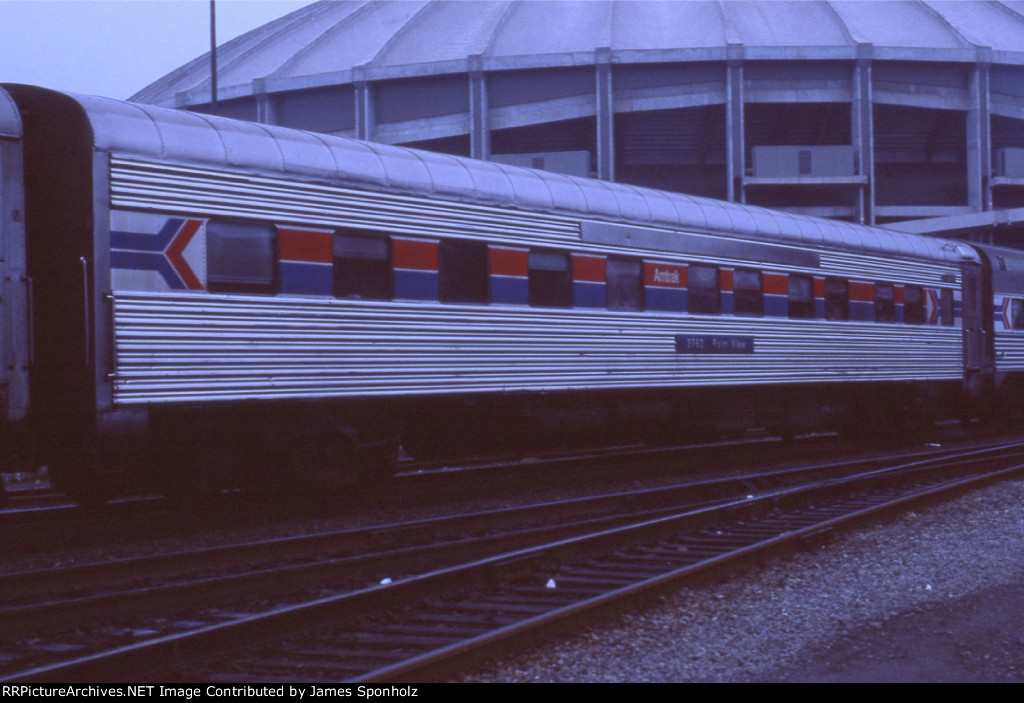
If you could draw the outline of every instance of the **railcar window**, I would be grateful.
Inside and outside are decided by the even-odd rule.
[[[796,275],[788,275],[788,317],[798,319],[813,319],[815,315],[815,303],[813,291],[813,280],[810,276]]]
[[[764,316],[764,306],[762,282],[762,275],[760,271],[744,269],[736,269],[733,274],[734,284],[734,300],[733,307],[735,315],[754,316]]]
[[[608,310],[639,311],[644,309],[642,263],[637,260],[610,258],[606,262],[606,301]]]
[[[1024,330],[1024,300],[1018,299],[1013,299],[1011,302],[1011,328],[1014,330]]]
[[[334,293],[336,297],[387,300],[393,296],[393,283],[389,239],[385,237],[353,234],[343,231],[335,234],[333,241],[334,285]]]
[[[849,320],[849,285],[846,279],[829,277],[825,281],[825,319],[831,321]]]
[[[441,240],[438,251],[439,279],[439,298],[441,302],[487,303],[490,299],[489,253],[487,245],[483,243],[453,240]]]
[[[874,298],[875,320],[878,322],[896,322],[896,317],[895,299],[894,286],[891,284],[879,283],[874,285]]]
[[[698,265],[690,265],[687,272],[688,282],[688,308],[690,313],[719,314],[721,309],[719,271],[717,267]]]
[[[207,245],[207,269],[208,285],[211,290],[269,292],[274,286],[277,254],[275,229],[271,225],[211,220],[206,225]]]
[[[942,289],[940,295],[940,308],[941,324],[944,326],[953,326],[955,322],[954,302],[953,291],[946,289]]]
[[[571,307],[573,299],[572,292],[572,278],[569,254],[542,250],[530,250],[528,257],[528,273],[529,305],[539,307]]]
[[[904,322],[907,324],[924,324],[925,320],[925,315],[924,294],[922,289],[918,287],[908,286],[904,288]]]

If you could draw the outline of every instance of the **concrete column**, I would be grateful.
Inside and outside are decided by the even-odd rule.
[[[733,202],[738,201],[745,202],[745,194],[741,183],[746,171],[743,81],[743,46],[739,44],[729,44],[727,48],[726,103],[726,112],[727,186],[727,199]]]
[[[866,224],[875,224],[874,134],[873,121],[872,44],[859,44],[857,48],[857,59],[854,70],[852,105],[852,137],[856,161],[856,174],[867,176],[867,184],[860,188],[857,221]]]
[[[991,120],[989,71],[991,62],[991,49],[978,47],[978,58],[970,77],[966,138],[968,204],[972,211],[992,210],[992,197],[990,178],[992,170],[991,155]]]
[[[277,124],[276,106],[273,97],[266,92],[265,79],[258,78],[253,80],[253,91],[257,106],[257,122],[272,125]]]
[[[611,51],[607,46],[595,50],[596,96],[596,121],[597,177],[602,180],[615,181],[615,167],[613,91]]]
[[[469,59],[469,84],[470,98],[469,102],[470,118],[470,156],[475,159],[488,160],[491,154],[490,143],[488,101],[486,75],[483,69],[483,55],[471,55]]]
[[[353,80],[355,95],[355,135],[358,140],[372,141],[374,137],[375,120],[372,89],[372,83],[366,79],[366,70],[363,66],[353,67]]]

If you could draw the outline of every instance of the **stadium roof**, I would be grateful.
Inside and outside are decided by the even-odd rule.
[[[875,60],[964,62],[1024,63],[1024,0],[977,2],[833,1],[668,1],[604,0],[553,1],[529,0],[350,0],[324,1],[301,8],[218,48],[218,81],[220,99],[368,80],[383,80],[479,70],[489,71],[593,64],[596,51],[609,51],[613,63],[633,63],[726,60],[740,50],[745,60],[776,59],[840,60],[868,55]],[[138,92],[133,100],[170,106],[182,103],[179,94],[194,94],[201,103],[209,91],[209,55],[201,56]]]

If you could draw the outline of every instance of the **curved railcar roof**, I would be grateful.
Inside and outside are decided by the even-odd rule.
[[[992,281],[995,292],[1010,292],[1018,294],[1024,290],[1024,251],[982,244],[973,245],[987,255],[992,265]]]
[[[546,2],[535,0],[476,0],[467,3],[442,0],[348,0],[313,3],[218,47],[219,85],[224,97],[248,96],[259,90],[282,91],[351,82],[356,71],[373,78],[395,78],[465,72],[475,60],[485,70],[526,69],[574,65],[590,60],[596,48],[607,49],[618,62],[724,61],[729,46],[743,45],[752,58],[854,59],[860,46],[871,45],[878,59],[945,61],[975,60],[979,47],[988,50],[996,63],[1024,63],[1024,4],[1018,0],[970,2],[843,1],[687,1],[585,0]],[[174,106],[177,93],[209,90],[208,53],[183,66],[138,92],[132,99]]]
[[[6,91],[0,90],[0,137],[17,138],[22,135],[22,130],[20,116],[16,105],[11,97]]]
[[[98,150],[183,163],[278,174],[368,188],[519,207],[589,219],[736,235],[799,245],[822,246],[877,254],[918,258],[956,263],[980,260],[972,249],[956,242],[697,197],[398,147],[366,142],[92,96],[64,94],[82,107],[93,131],[93,144]],[[46,89],[20,88],[19,96],[34,93],[55,95]]]

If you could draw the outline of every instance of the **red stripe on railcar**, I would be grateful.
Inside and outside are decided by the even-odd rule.
[[[733,273],[732,269],[720,269],[720,290],[723,292],[732,292],[734,288]]]
[[[874,302],[874,285],[870,283],[856,282],[849,282],[849,297],[850,301],[867,302]]]
[[[587,256],[573,254],[572,261],[573,280],[579,282],[591,282],[604,283],[606,280],[606,263],[604,257]]]
[[[278,228],[279,234],[279,252],[281,260],[306,262],[311,263],[331,263],[333,254],[331,232],[286,229]]]
[[[528,277],[528,251],[524,250],[490,247],[490,275]]]
[[[765,273],[763,276],[763,292],[766,294],[788,296],[788,276],[784,274],[771,274]]]
[[[438,242],[392,238],[392,258],[394,268],[399,269],[433,271],[438,271]]]

